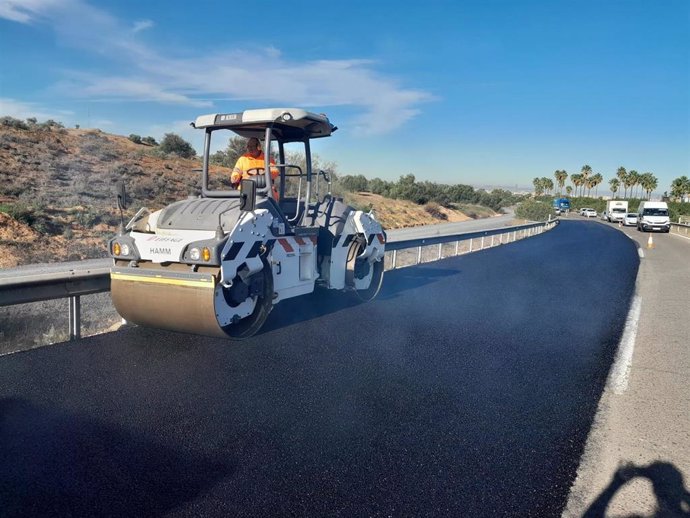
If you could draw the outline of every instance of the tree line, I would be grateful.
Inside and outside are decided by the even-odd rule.
[[[369,180],[362,175],[345,175],[339,181],[341,186],[345,189],[352,192],[369,192],[389,198],[406,200],[422,205],[432,202],[445,207],[450,207],[454,204],[461,203],[475,204],[485,206],[497,211],[504,207],[514,204],[522,198],[509,191],[501,189],[495,189],[490,192],[482,189],[476,190],[471,186],[460,184],[439,184],[428,181],[419,182],[413,174],[402,175],[397,181],[388,181],[377,178]]]
[[[427,181],[419,182],[413,174],[402,175],[397,181],[387,181],[380,178],[367,179],[364,175],[340,175],[337,171],[337,165],[333,162],[322,163],[317,155],[312,155],[312,164],[314,173],[321,169],[328,171],[333,187],[333,192],[339,195],[343,191],[354,192],[368,192],[389,198],[406,200],[421,205],[436,203],[447,208],[457,203],[463,203],[481,205],[497,211],[522,199],[508,190],[495,189],[489,192],[482,189],[476,190],[471,186],[459,184],[438,184]],[[231,137],[225,150],[219,150],[210,156],[210,163],[233,168],[236,161],[245,151],[245,139],[241,137]],[[288,153],[286,163],[298,165],[305,171],[304,156],[299,153]]]
[[[621,166],[616,170],[616,176],[609,180],[609,185],[613,198],[623,189],[623,198],[642,198],[644,192],[646,199],[650,199],[652,193],[658,186],[658,178],[650,172],[639,173],[635,170],[628,170]],[[585,196],[585,190],[588,190],[586,196],[591,197],[591,190],[595,188],[595,198],[598,194],[598,185],[602,183],[604,177],[599,173],[594,174],[590,165],[584,165],[579,173],[568,174],[565,170],[558,170],[554,171],[554,177],[559,188],[559,194],[573,195],[573,190],[575,196]],[[670,187],[670,198],[681,201],[690,195],[690,179],[686,176],[682,176],[673,180]],[[553,194],[555,185],[552,179],[545,177],[533,178],[533,183],[535,195]],[[566,181],[569,177],[572,185],[565,186]],[[667,191],[663,196],[668,196]],[[637,190],[639,186],[639,196]]]

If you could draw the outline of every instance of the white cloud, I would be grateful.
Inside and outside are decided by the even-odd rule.
[[[37,21],[41,18],[49,11],[59,4],[60,0],[0,0],[0,18],[4,18],[13,21],[21,23],[29,23]]]
[[[19,119],[25,119],[33,117],[41,121],[52,119],[65,124],[71,123],[71,120],[74,114],[72,111],[64,110],[56,110],[48,109],[38,104],[25,102],[7,98],[0,98],[0,115],[13,117]]]
[[[104,66],[122,67],[123,74],[65,71],[66,79],[61,90],[64,94],[88,99],[141,101],[209,107],[216,101],[231,99],[321,109],[331,106],[346,106],[354,109],[358,132],[364,134],[378,134],[390,131],[404,124],[419,113],[419,104],[434,99],[429,93],[403,87],[398,82],[375,71],[376,63],[363,59],[298,61],[285,58],[275,47],[246,50],[231,49],[218,51],[214,54],[182,57],[146,45],[136,38],[138,33],[152,26],[153,21],[143,20],[131,23],[116,19],[108,13],[79,0],[23,0],[0,0],[7,18],[17,21],[38,19],[51,25],[61,42],[88,52],[95,52],[103,56]]]
[[[139,20],[141,21],[136,21],[131,29],[132,33],[137,33],[152,27],[154,26],[154,23],[150,20]]]
[[[129,100],[155,102],[171,104],[180,104],[201,107],[207,107],[213,104],[208,101],[193,99],[186,95],[163,89],[156,83],[147,82],[147,80],[136,80],[118,77],[90,77],[84,76],[85,81],[81,86],[81,94],[94,99],[105,100]]]

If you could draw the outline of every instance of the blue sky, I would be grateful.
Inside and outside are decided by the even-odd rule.
[[[337,162],[340,172],[394,180],[408,172],[423,180],[480,185],[529,186],[533,177],[552,176],[557,168],[575,174],[585,163],[604,176],[604,188],[619,166],[657,175],[661,193],[675,177],[690,174],[690,3],[686,0],[441,1],[411,2],[366,1],[337,2],[119,1],[53,0],[0,0],[0,115],[60,119],[66,126],[97,127],[111,133],[161,137],[168,132],[179,133],[201,150],[199,135],[187,125],[198,115],[272,106],[296,106],[327,114],[340,129],[332,138],[317,142],[315,151],[324,159]]]

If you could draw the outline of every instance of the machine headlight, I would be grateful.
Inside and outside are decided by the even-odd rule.
[[[122,255],[126,256],[130,255],[130,249],[128,245],[126,244],[122,244],[121,247],[121,251]]]
[[[196,241],[188,244],[182,256],[182,261],[188,264],[197,266],[220,265],[220,252],[225,244],[225,240],[211,239]]]
[[[119,243],[115,242],[113,245],[113,253],[115,256],[119,256],[121,253],[121,247]]]

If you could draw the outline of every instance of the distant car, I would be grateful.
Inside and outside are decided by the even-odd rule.
[[[600,219],[606,221],[608,221],[608,215],[606,211],[603,211],[600,216]]]
[[[584,208],[580,208],[579,210],[579,214],[582,215],[584,215],[584,211],[588,210],[590,209]]]
[[[635,226],[637,225],[638,217],[637,213],[627,213],[624,218],[623,223],[626,226]]]
[[[596,210],[589,208],[583,210],[583,216],[588,217],[597,217],[597,213]]]

